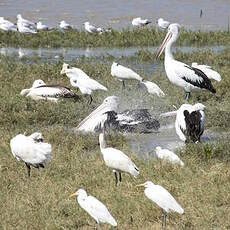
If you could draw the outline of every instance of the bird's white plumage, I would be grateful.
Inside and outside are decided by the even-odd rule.
[[[94,197],[92,196],[88,196],[85,190],[81,189],[79,189],[76,193],[78,202],[81,207],[82,208],[93,218],[94,218],[97,223],[107,223],[115,227],[116,225],[117,227],[117,223],[116,221],[110,213],[106,206],[100,201]]]
[[[72,29],[72,26],[68,23],[66,21],[62,20],[59,24],[59,27],[64,30]]]
[[[77,126],[77,130],[79,131],[88,132],[95,132],[96,128],[100,126],[102,129],[104,124],[104,123],[107,119],[107,114],[105,113],[109,111],[113,111],[117,112],[119,107],[119,98],[115,96],[110,96],[105,99],[104,100],[102,104],[89,115]]]
[[[84,25],[85,30],[89,33],[102,33],[103,32],[102,28],[97,28],[96,26],[92,25],[88,22],[85,22]]]
[[[106,145],[104,135],[103,133],[100,133],[99,138],[100,148],[106,165],[111,168],[117,171],[124,172],[126,172],[136,177],[139,175],[139,170],[137,167],[128,156],[121,151],[114,148],[108,147],[106,147]]]
[[[43,24],[40,20],[38,23],[37,21],[36,27],[38,31],[48,30],[49,29],[47,25]]]
[[[146,24],[152,23],[147,19],[141,19],[141,17],[136,17],[138,18],[134,18],[132,21],[132,25],[135,26],[139,26],[137,27],[148,25]]]
[[[86,94],[91,95],[91,93],[95,90],[102,90],[107,91],[107,88],[93,79],[88,76],[85,72],[78,68],[70,68],[68,64],[64,63],[61,72],[61,74],[66,74],[69,79],[70,77],[70,82],[73,87],[75,87],[79,88],[82,94]]]
[[[179,164],[182,166],[184,166],[183,160],[182,162],[179,157],[173,152],[167,149],[163,149],[159,146],[157,146],[156,149],[156,155],[158,159],[166,160],[174,164],[174,163]]]
[[[218,81],[218,82],[221,81],[221,77],[219,73],[213,70],[211,66],[205,65],[199,65],[198,63],[194,62],[193,62],[191,66],[199,69],[206,74],[206,76],[210,79],[212,79]]]
[[[147,198],[148,198],[155,203],[160,207],[167,213],[171,211],[176,212],[180,214],[183,214],[184,212],[183,208],[180,205],[170,193],[163,187],[159,185],[155,185],[153,182],[149,181],[148,181],[142,185],[145,186],[145,190],[144,192]]]
[[[19,13],[17,16],[17,23],[18,31],[21,33],[29,33],[27,34],[32,33],[37,33],[37,31],[35,23],[32,22],[26,19],[22,18],[22,17]]]
[[[125,80],[135,80],[142,81],[142,77],[135,72],[131,69],[121,65],[115,62],[114,61],[111,67],[111,75],[117,78],[122,81]]]
[[[49,143],[37,142],[37,138],[39,138],[39,136],[32,135],[28,136],[22,135],[24,134],[20,134],[11,139],[10,144],[11,150],[13,155],[18,161],[22,161],[29,164],[34,165],[41,164],[45,165],[49,163],[51,161],[52,157],[52,148],[50,144]],[[38,134],[37,132],[36,135]]]
[[[155,95],[157,95],[159,97],[163,97],[165,96],[164,92],[160,89],[158,85],[152,82],[144,80],[141,81],[141,82],[146,88],[148,92],[149,93]]]
[[[170,24],[171,23],[167,21],[162,18],[160,18],[157,20],[157,24],[160,29],[167,29]]]
[[[0,29],[6,31],[17,31],[17,26],[13,23],[5,19],[3,18],[5,17],[0,17]]]

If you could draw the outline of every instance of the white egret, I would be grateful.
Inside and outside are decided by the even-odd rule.
[[[157,146],[156,149],[156,155],[158,159],[160,159],[168,161],[174,164],[174,163],[178,164],[182,166],[184,166],[184,164],[182,160],[180,160],[180,158],[173,152],[167,149],[163,149],[159,146]]]
[[[115,77],[119,80],[122,81],[123,85],[123,88],[125,88],[125,84],[124,81],[127,80],[135,80],[142,81],[142,77],[135,72],[131,69],[123,66],[115,62],[114,61],[111,67],[111,75]]]
[[[162,229],[165,230],[166,228],[166,219],[167,213],[169,213],[171,211],[176,212],[180,214],[184,214],[184,210],[171,194],[163,187],[159,185],[155,185],[153,182],[149,181],[148,181],[143,184],[137,185],[138,186],[144,186],[145,188],[144,192],[147,198],[151,200],[151,201],[155,203],[161,208],[162,208]]]
[[[57,85],[46,85],[44,81],[40,79],[39,80],[35,80],[31,88],[27,89],[23,89],[20,94],[23,96],[30,97],[34,100],[49,100],[55,102],[62,98],[72,98],[76,100],[79,100],[80,98],[78,95],[73,92],[68,88],[63,86]]]
[[[65,21],[63,20],[59,23],[59,27],[64,30],[67,30],[72,29],[72,26]]]
[[[85,210],[97,223],[100,227],[100,223],[107,223],[115,227],[116,225],[117,227],[117,223],[113,216],[110,213],[106,206],[100,201],[94,197],[89,195],[87,195],[86,191],[83,189],[79,189],[74,193],[72,194],[68,197],[72,197],[77,196],[77,200],[81,208]]]
[[[161,55],[165,48],[165,62],[164,60],[165,70],[168,78],[170,82],[184,89],[186,93],[185,98],[189,100],[190,94],[191,90],[199,90],[204,89],[208,90],[213,93],[216,93],[216,91],[212,84],[210,80],[206,75],[206,74],[199,69],[190,66],[174,59],[171,49],[173,44],[177,39],[179,35],[179,33],[180,25],[175,23],[176,24],[171,24],[168,28],[168,32],[162,44],[157,53],[157,58]]]
[[[70,82],[73,87],[79,88],[82,94],[85,94],[90,96],[90,98],[89,105],[92,101],[92,97],[91,95],[93,91],[98,90],[102,90],[107,91],[107,88],[93,79],[88,76],[85,72],[78,68],[73,67],[72,69],[68,64],[64,63],[61,72],[61,74],[66,74],[69,79],[70,77]]]
[[[166,21],[162,18],[160,18],[157,20],[157,24],[159,28],[165,30],[163,29],[167,29],[170,24],[170,22]]]
[[[157,95],[159,97],[163,97],[165,96],[164,92],[160,89],[158,85],[152,82],[142,79],[142,81],[140,83],[144,85],[146,88],[148,92],[149,93],[155,95]]]
[[[100,133],[99,136],[100,149],[104,159],[106,166],[113,169],[115,176],[115,182],[117,186],[118,181],[117,172],[119,172],[119,179],[120,183],[122,179],[121,173],[124,172],[128,173],[136,177],[139,175],[139,170],[137,167],[128,156],[121,151],[111,147],[106,147],[106,141],[105,143],[104,133]]]
[[[152,22],[147,19],[141,19],[141,17],[136,17],[138,18],[134,18],[132,21],[132,25],[135,26],[139,27],[142,26],[142,27],[147,25],[151,23]]]
[[[10,143],[11,151],[14,157],[19,161],[23,161],[26,165],[27,167],[28,175],[30,178],[30,174],[31,166],[32,166],[36,168],[43,168],[51,161],[52,157],[52,148],[50,144],[48,143],[43,143],[42,140],[43,142],[42,134],[37,132],[30,135],[31,136],[26,136],[22,134],[19,134],[11,139]]]
[[[6,31],[15,31],[13,32],[17,31],[17,26],[13,23],[5,19],[3,18],[5,17],[0,17],[0,29]]]

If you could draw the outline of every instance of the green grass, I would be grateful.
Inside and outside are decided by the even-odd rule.
[[[109,92],[97,92],[93,94],[94,102],[88,107],[86,98],[82,98],[82,102],[62,101],[57,104],[44,101],[35,102],[19,95],[21,89],[30,87],[35,79],[42,79],[47,83],[57,83],[70,86],[69,81],[65,76],[59,75],[63,63],[49,64],[18,62],[1,56],[0,63],[0,80],[2,87],[0,94],[0,189],[0,229],[93,229],[94,221],[79,206],[74,198],[69,200],[68,196],[80,187],[85,188],[89,194],[93,195],[106,204],[112,214],[117,219],[119,229],[159,229],[161,225],[161,210],[144,196],[143,189],[134,186],[149,180],[161,185],[171,192],[184,209],[186,213],[181,216],[173,213],[169,215],[167,222],[167,229],[229,229],[230,209],[229,177],[230,145],[228,134],[212,143],[191,144],[182,150],[177,152],[185,163],[184,168],[152,159],[144,160],[138,157],[130,149],[126,141],[126,137],[119,134],[114,134],[106,137],[108,144],[122,150],[130,156],[140,169],[140,177],[136,179],[124,174],[122,183],[116,188],[112,171],[105,166],[99,148],[97,135],[74,134],[71,130],[108,95],[115,94],[121,96],[123,104],[131,106],[135,103],[151,106],[151,110],[159,113],[172,109],[171,104],[178,106],[183,103],[184,92],[168,82],[164,71],[160,70],[154,75],[147,73],[144,69],[140,71],[142,76],[157,83],[168,96],[164,99],[158,99],[135,90],[136,83],[128,83],[125,97],[121,91],[121,83],[110,76],[111,57],[103,63],[88,59],[81,59],[71,64],[82,69],[91,76],[109,88]],[[194,60],[212,65],[220,72],[223,81],[214,84],[217,90],[218,97],[206,92],[192,93],[191,104],[198,100],[206,105],[206,129],[229,131],[230,125],[229,86],[230,56],[228,51],[222,53],[214,54],[208,52],[189,54],[176,53],[177,59],[190,63]],[[25,133],[29,134],[35,131],[42,132],[46,141],[52,144],[53,150],[53,159],[46,169],[37,170],[32,168],[31,179],[27,178],[26,168],[24,164],[16,161],[12,156],[9,145],[10,139],[18,133]],[[138,61],[143,64],[150,59],[143,58]],[[102,229],[112,229],[106,224]],[[130,60],[120,59],[121,62]],[[143,95],[143,101],[139,100]]]
[[[112,33],[106,33],[101,35],[95,34],[89,34],[85,32],[76,30],[68,31],[64,33],[56,30],[47,32],[40,32],[37,34],[23,34],[12,32],[0,32],[0,47],[5,47],[9,46],[16,47],[29,47],[33,48],[42,47],[52,47],[56,48],[65,47],[76,47],[80,48],[89,47],[122,47],[141,46],[139,47],[148,46],[154,46],[158,45],[162,42],[166,32],[158,32],[153,28],[143,28],[141,29],[134,29],[136,30],[125,29],[121,31],[112,30]],[[209,45],[230,45],[229,32],[225,31],[210,32],[192,31],[188,31],[182,30],[177,44],[180,45],[206,46]]]

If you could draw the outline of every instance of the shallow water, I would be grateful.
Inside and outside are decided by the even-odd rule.
[[[230,13],[229,1],[225,0],[203,0],[197,1],[186,0],[182,1],[178,0],[157,0],[153,1],[145,0],[140,1],[136,0],[129,1],[127,0],[119,0],[115,1],[109,0],[86,0],[82,1],[68,0],[65,1],[61,0],[38,0],[34,1],[28,0],[0,0],[0,15],[8,18],[16,22],[16,15],[20,13],[26,18],[35,21],[41,20],[45,23],[51,26],[56,26],[61,20],[65,20],[80,29],[83,27],[82,22],[89,21],[99,26],[109,26],[118,29],[130,26],[132,18],[139,16],[152,20],[154,26],[156,21],[160,16],[171,22],[177,22],[184,26],[186,29],[199,30],[226,30],[228,24]],[[201,8],[203,13],[200,19],[200,12]]]

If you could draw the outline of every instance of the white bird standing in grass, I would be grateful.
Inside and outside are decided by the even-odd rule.
[[[61,74],[66,74],[69,79],[70,77],[70,82],[73,87],[79,88],[82,94],[85,94],[90,96],[90,99],[89,104],[91,104],[92,100],[93,100],[91,95],[94,90],[102,90],[107,91],[107,88],[93,79],[88,76],[85,72],[78,68],[71,68],[68,64],[64,63],[61,72]]]
[[[195,68],[199,69],[205,74],[206,74],[209,79],[211,79],[215,80],[219,82],[221,81],[221,77],[219,73],[213,70],[211,66],[205,65],[199,65],[198,63],[194,62],[193,62],[191,66]]]
[[[165,30],[163,29],[167,29],[170,24],[170,22],[166,21],[162,18],[160,18],[157,20],[157,24],[159,28]]]
[[[146,88],[148,92],[149,93],[155,95],[157,95],[159,97],[163,97],[165,96],[164,92],[160,89],[158,85],[152,82],[148,81],[147,81],[143,79],[140,83],[143,84]]]
[[[37,132],[30,135],[31,136],[26,136],[22,134],[20,134],[11,139],[10,143],[11,151],[13,155],[18,161],[22,161],[26,164],[28,173],[29,178],[30,177],[30,173],[31,167],[32,166],[36,168],[43,168],[51,161],[52,157],[52,148],[50,144],[48,143],[43,143],[42,133]]]
[[[6,31],[15,31],[13,32],[17,31],[17,26],[13,23],[5,19],[3,18],[5,17],[0,17],[0,29]]]
[[[136,177],[139,175],[139,170],[137,167],[131,160],[128,156],[121,151],[111,147],[106,147],[106,141],[105,143],[104,133],[100,133],[99,136],[100,149],[104,159],[106,166],[107,166],[113,169],[115,176],[115,182],[117,186],[118,181],[117,172],[119,172],[119,180],[121,183],[122,178],[120,173],[124,172],[128,173]]]
[[[49,27],[41,22],[42,21],[40,21],[36,23],[36,27],[38,31],[45,31],[49,30]]]
[[[143,184],[137,185],[138,186],[144,186],[145,188],[144,192],[147,198],[151,200],[151,201],[155,203],[161,208],[162,208],[162,229],[165,230],[166,228],[166,220],[167,214],[171,211],[176,212],[180,214],[184,214],[184,210],[171,194],[163,187],[159,185],[155,185],[153,182],[149,181],[148,181]]]
[[[72,28],[72,26],[65,21],[63,19],[59,24],[60,29],[65,30],[73,29]]]
[[[117,226],[117,222],[116,221],[110,213],[106,206],[104,204],[94,197],[89,195],[87,195],[86,191],[83,189],[79,189],[74,193],[69,196],[70,197],[77,196],[77,200],[81,208],[85,210],[97,223],[100,229],[100,223],[107,223],[115,227]]]
[[[183,88],[186,93],[185,98],[186,99],[188,100],[190,96],[190,92],[193,90],[199,90],[204,89],[208,90],[213,93],[216,93],[216,91],[207,75],[199,69],[190,66],[174,59],[171,48],[172,48],[172,46],[179,36],[180,25],[175,23],[171,24],[168,28],[168,32],[161,46],[158,51],[156,57],[158,58],[163,52],[165,48],[165,57],[164,64],[166,73],[168,78],[171,83]]]
[[[151,23],[152,22],[147,19],[141,19],[141,17],[136,17],[138,18],[134,18],[132,21],[132,24],[133,26],[142,27],[147,25]]]
[[[122,81],[123,85],[123,90],[125,87],[125,80],[136,80],[141,82],[142,81],[142,77],[135,72],[131,69],[123,66],[115,62],[114,61],[111,67],[111,75],[115,77],[119,80]]]
[[[168,161],[174,164],[178,164],[182,166],[184,166],[183,160],[182,162],[179,157],[173,152],[167,149],[163,149],[159,146],[157,146],[156,149],[156,155],[158,159],[160,159]]]

